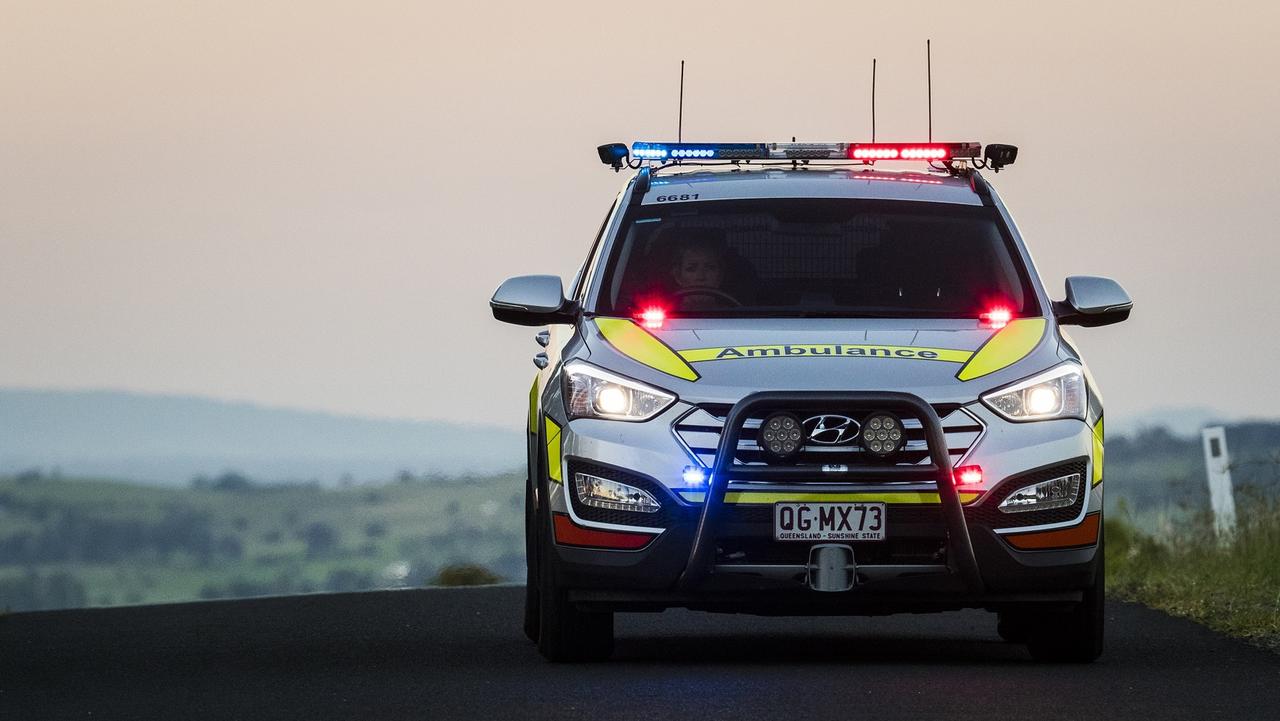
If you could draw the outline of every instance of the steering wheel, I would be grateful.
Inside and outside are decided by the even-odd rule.
[[[737,299],[733,296],[717,288],[703,287],[687,287],[675,291],[674,296],[681,298],[697,295],[715,297],[727,302],[733,306],[738,307],[743,306],[742,302]]]

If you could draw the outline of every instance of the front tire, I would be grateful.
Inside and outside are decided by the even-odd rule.
[[[538,545],[536,557],[538,650],[550,662],[563,662],[605,660],[612,654],[614,642],[614,614],[609,611],[583,611],[569,601],[567,590],[558,582],[555,565],[554,541],[547,495],[543,494],[537,518],[538,526]]]
[[[548,660],[554,662],[593,661],[605,660],[612,654],[614,642],[614,616],[613,612],[582,611],[568,601],[566,590],[561,588],[549,577],[553,575],[542,567],[540,589],[538,650]],[[544,567],[550,564],[539,564]]]
[[[1028,648],[1033,658],[1038,661],[1055,662],[1090,663],[1102,654],[1104,643],[1105,600],[1105,570],[1103,541],[1100,537],[1098,548],[1094,584],[1085,590],[1083,601],[1068,613],[1045,617],[1034,627],[1028,640]]]
[[[530,641],[537,643],[539,638],[539,578],[537,570],[538,564],[538,545],[536,535],[537,524],[536,505],[533,498],[534,489],[531,481],[527,481],[525,497],[525,539],[526,561],[526,587],[524,609],[523,631]]]

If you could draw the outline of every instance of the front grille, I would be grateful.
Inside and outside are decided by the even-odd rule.
[[[578,460],[569,459],[569,475],[565,483],[565,491],[576,515],[583,520],[620,525],[668,528],[675,523],[696,518],[699,509],[681,505],[665,487],[643,475],[615,467]],[[581,503],[577,498],[575,476],[579,472],[631,485],[646,491],[658,501],[662,508],[652,513],[599,508]]]
[[[1043,468],[1009,478],[984,496],[979,503],[965,508],[966,519],[971,523],[978,523],[994,529],[1023,527],[1072,521],[1080,515],[1087,493],[1090,480],[1087,474],[1087,459],[1080,458],[1072,461]],[[998,510],[998,504],[1015,491],[1030,484],[1078,473],[1081,477],[1081,487],[1075,503],[1070,506],[1050,510],[1009,513]]]
[[[692,410],[677,421],[673,429],[677,437],[705,467],[714,465],[715,454],[730,406],[726,404],[704,404]],[[957,465],[986,429],[978,418],[958,405],[934,406],[940,418],[953,465]],[[829,464],[862,465],[883,464],[855,442],[847,445],[826,445],[807,443],[796,458],[796,465],[820,465]],[[907,439],[905,447],[895,458],[896,465],[927,465],[930,461],[924,429],[919,418],[902,417]],[[734,459],[734,464],[761,465],[766,462],[756,438],[763,416],[745,420]],[[837,414],[860,420],[875,409],[852,409],[823,408],[807,410],[799,414],[802,419],[816,415]],[[818,473],[814,480],[822,480]]]

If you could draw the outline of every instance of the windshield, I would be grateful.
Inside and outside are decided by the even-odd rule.
[[[1006,308],[1016,315],[1033,315],[1039,312],[1025,272],[994,208],[897,201],[773,198],[746,200],[690,202],[631,208],[624,219],[608,262],[595,312],[604,315],[632,316],[657,306],[673,317],[903,317],[974,318],[995,308]]]

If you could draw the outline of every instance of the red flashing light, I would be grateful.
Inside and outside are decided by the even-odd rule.
[[[954,479],[955,485],[970,485],[981,484],[983,481],[983,474],[980,466],[962,466],[954,469]]]
[[[980,324],[982,328],[1001,329],[1008,325],[1014,317],[1012,311],[1004,307],[993,307],[992,309],[979,315]]]
[[[637,315],[643,327],[650,330],[657,330],[662,328],[665,322],[666,316],[666,312],[662,307],[652,306],[646,308]]]
[[[949,160],[952,156],[950,148],[944,144],[849,144],[847,153],[850,160]]]
[[[608,531],[578,527],[567,514],[553,513],[556,544],[624,550],[636,550],[646,546],[656,537],[651,534]]]

